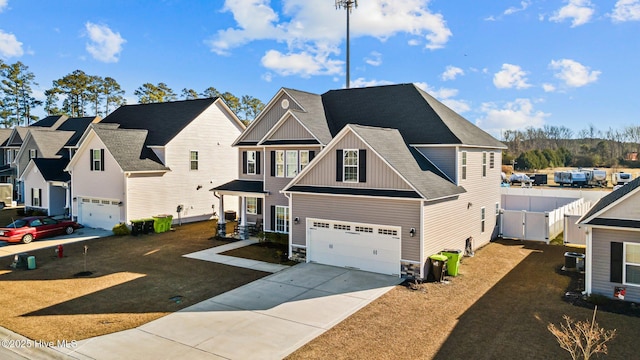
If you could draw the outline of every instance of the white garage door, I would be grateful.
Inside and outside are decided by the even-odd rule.
[[[99,228],[110,230],[117,224],[120,222],[120,212],[119,201],[106,199],[88,198],[80,198],[78,213],[78,222],[86,227]]]
[[[307,219],[307,239],[308,251],[307,256],[309,261],[335,266],[356,268],[362,270],[385,274],[400,275],[401,227],[357,223],[320,219]]]

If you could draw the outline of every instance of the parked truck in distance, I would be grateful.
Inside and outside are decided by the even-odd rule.
[[[612,173],[612,184],[615,185],[624,185],[631,181],[633,178],[631,174],[630,173],[622,172],[618,172],[616,173]]]

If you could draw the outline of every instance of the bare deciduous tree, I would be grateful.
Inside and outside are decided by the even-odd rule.
[[[605,343],[614,338],[616,334],[616,329],[610,330],[606,330],[600,327],[595,320],[596,316],[597,306],[594,310],[591,322],[587,321],[575,321],[565,314],[563,317],[565,323],[560,324],[560,328],[556,327],[553,323],[548,324],[548,329],[556,338],[561,348],[569,352],[573,360],[583,359],[588,360],[593,354],[607,354],[608,350]]]

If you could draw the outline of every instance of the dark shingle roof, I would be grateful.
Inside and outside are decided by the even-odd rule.
[[[129,105],[122,106],[103,119],[100,123],[115,123],[120,124],[120,128],[127,129],[134,129],[147,130],[148,133],[145,145],[150,146],[164,146],[192,121],[206,109],[215,102],[217,98],[207,98],[205,99],[200,99],[170,102]]]
[[[0,146],[5,146],[8,139],[12,132],[12,129],[8,128],[1,128],[0,131]]]
[[[435,199],[452,196],[466,192],[463,187],[458,186],[447,179],[445,175],[416,150],[409,147],[405,144],[403,137],[397,129],[381,128],[349,124],[348,126],[359,136],[427,200]]]
[[[63,131],[70,131],[74,133],[69,139],[65,145],[66,146],[76,146],[80,138],[86,130],[91,123],[98,122],[100,118],[94,117],[82,117],[78,118],[69,118],[62,124],[56,130]]]
[[[48,128],[30,128],[29,133],[40,152],[37,157],[48,158],[57,158],[67,153],[61,154],[60,150],[61,150],[74,133],[70,131],[66,131],[52,130]]]
[[[99,138],[100,138],[123,171],[165,171],[169,169],[162,164],[153,151],[147,148],[144,144],[148,134],[147,130],[127,129],[116,128],[115,126],[103,126],[99,123],[91,126]]]
[[[38,168],[42,175],[45,181],[60,181],[65,182],[70,181],[71,178],[68,172],[63,171],[67,165],[70,159],[53,159],[37,158],[33,159],[34,165]]]
[[[454,144],[506,148],[506,146],[411,83],[395,85],[334,90],[321,95],[330,132],[334,136],[348,123],[377,127],[398,129],[407,143],[416,145],[427,144]]]
[[[578,223],[589,224],[593,223],[591,221],[585,222],[587,220],[591,218],[603,210],[627,195],[640,186],[640,176],[625,185],[610,193],[602,198],[584,215],[578,220]]]
[[[40,127],[49,128],[54,130],[56,129],[68,119],[68,117],[64,115],[50,115],[30,125],[32,127]]]
[[[264,188],[264,181],[240,180],[234,180],[229,182],[210,189],[210,191],[225,191],[238,192],[261,193],[265,193]]]

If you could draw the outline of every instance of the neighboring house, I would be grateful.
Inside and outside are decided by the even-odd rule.
[[[19,185],[15,167],[13,165],[13,161],[15,158],[22,145],[23,140],[26,136],[29,128],[18,126],[11,129],[11,133],[6,141],[0,146],[1,150],[4,154],[4,164],[0,171],[0,175],[4,177],[7,183],[12,183],[14,191],[14,199],[19,203],[23,202],[22,195],[22,191]]]
[[[34,183],[28,177],[37,173],[35,183],[40,185],[40,174],[36,172],[24,173],[31,159],[61,159],[65,161],[51,162],[48,166],[58,165],[61,167],[55,171],[62,172],[77,147],[77,143],[80,137],[91,123],[96,123],[100,121],[100,117],[91,117],[71,118],[63,117],[52,123],[52,127],[37,126],[49,118],[46,118],[29,127],[21,146],[13,161],[12,166],[15,167],[18,180],[18,185],[22,191],[22,196],[25,206],[42,208],[47,211],[49,215],[59,215],[68,214],[68,209],[70,202],[70,185],[69,181],[64,182],[57,180],[48,184],[54,187],[46,191],[51,195],[46,202],[40,201],[38,206],[33,206],[33,194],[26,182]],[[49,174],[53,173],[54,169],[49,169]]]
[[[72,215],[84,226],[110,229],[116,224],[163,214],[173,215],[175,223],[211,219],[214,211],[214,198],[206,192],[210,187],[227,182],[237,174],[238,154],[230,145],[244,129],[244,125],[219,97],[184,101],[122,106],[98,123],[90,125],[80,139],[78,148],[66,169],[71,175]]]
[[[290,252],[292,258],[397,275],[425,277],[427,257],[444,249],[474,249],[490,242],[500,206],[500,176],[501,152],[504,145],[412,84],[336,90],[318,95],[282,88],[234,144],[242,155],[241,172],[237,180],[211,189],[223,199],[228,195],[240,196],[242,200],[240,217],[248,222],[263,220],[265,231],[289,234]]]
[[[13,131],[12,129],[8,128],[2,128],[0,131],[0,183],[12,183],[10,176],[15,172],[11,168],[10,164],[6,160],[6,153],[5,149],[8,140]]]
[[[587,232],[585,289],[588,294],[598,294],[634,302],[640,302],[640,205],[640,177],[632,181],[602,198],[583,216],[577,222],[581,227],[585,227]]]
[[[68,192],[71,175],[63,170],[69,162],[69,158],[33,158],[29,162],[24,171],[22,176],[23,184],[25,191],[25,206],[30,208],[41,209],[47,212],[49,216],[58,215],[67,215],[69,203],[68,198]]]

